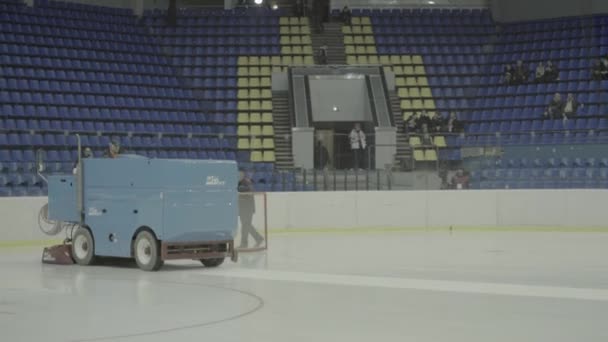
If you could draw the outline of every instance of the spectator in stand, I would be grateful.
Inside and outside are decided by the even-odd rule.
[[[315,168],[319,170],[324,170],[326,167],[329,161],[329,154],[327,148],[321,143],[323,142],[319,140],[316,145],[315,148],[315,157],[314,155],[315,163]]]
[[[447,121],[443,116],[441,113],[437,113],[432,119],[432,123],[431,130],[433,132],[444,132],[446,128],[446,125]]]
[[[527,66],[524,64],[522,60],[518,60],[515,67],[514,72],[514,78],[515,84],[522,84],[527,82],[528,80],[529,74]]]
[[[559,72],[556,66],[555,67],[551,61],[547,61],[545,69],[545,80],[548,82],[553,82],[559,80]]]
[[[535,81],[538,83],[543,82],[546,80],[545,75],[545,67],[543,63],[544,62],[539,62],[536,68],[535,75]]]
[[[598,59],[593,62],[592,70],[591,75],[592,73],[592,79],[595,80],[603,80],[606,72],[606,68],[602,61],[603,60]]]
[[[421,129],[421,142],[423,146],[429,147],[433,146],[433,143],[432,138],[429,132],[429,126],[425,123],[423,123]]]
[[[452,177],[451,182],[451,188],[460,190],[463,189],[468,189],[469,187],[469,178],[467,174],[462,169],[458,169],[460,170],[457,170],[455,175]]]
[[[572,93],[569,93],[563,107],[562,115],[564,120],[573,118],[576,114],[579,107],[583,107],[584,105],[578,102]]]
[[[345,25],[351,25],[351,16],[352,18],[351,12],[347,5],[346,4],[342,10],[341,15],[342,20]]]
[[[514,80],[513,76],[513,70],[512,65],[508,64],[504,66],[504,83],[508,85],[510,85],[512,84]]]
[[[405,134],[415,133],[418,125],[418,121],[420,117],[420,113],[416,113],[409,116],[404,123],[404,130]]]
[[[562,118],[563,116],[564,103],[559,93],[556,93],[553,98],[548,107],[545,111],[543,115],[544,119],[555,119]]]
[[[456,113],[452,111],[446,125],[446,132],[451,133],[460,133],[464,131],[464,127],[463,123],[459,120]]]
[[[327,49],[328,49],[327,45],[324,45],[320,47],[318,51],[318,64],[325,65],[327,64]]]
[[[433,123],[426,110],[422,110],[421,114],[417,121],[417,125],[416,129],[417,133],[421,133],[423,125],[427,125],[427,128],[432,126]]]
[[[358,122],[351,131],[349,135],[350,143],[353,154],[353,159],[354,169],[361,169],[361,163],[363,159],[363,153],[366,147],[366,139],[365,134],[361,128],[360,124]]]

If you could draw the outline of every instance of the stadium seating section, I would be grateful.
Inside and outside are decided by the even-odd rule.
[[[46,188],[35,172],[35,150],[43,150],[51,172],[70,172],[75,159],[75,133],[80,133],[84,145],[101,154],[111,139],[119,141],[124,149],[152,157],[234,159],[251,170],[262,190],[292,189],[293,175],[274,173],[275,143],[272,111],[271,72],[284,71],[287,66],[314,64],[308,18],[289,17],[286,12],[257,8],[232,10],[214,9],[180,9],[175,27],[166,26],[166,11],[149,11],[140,19],[131,10],[44,0],[36,0],[33,8],[18,0],[0,0],[0,63],[0,196],[42,195]],[[465,134],[434,136],[434,148],[422,146],[419,139],[410,140],[416,161],[462,160],[462,151],[469,147],[608,143],[608,81],[590,80],[591,60],[608,55],[608,16],[596,16],[496,25],[486,10],[452,9],[387,9],[379,10],[353,10],[352,24],[342,27],[348,64],[381,64],[394,73],[404,119],[424,108],[433,116],[455,111],[465,123]],[[530,165],[519,160],[495,162],[471,174],[475,187],[606,187],[606,151],[597,155],[551,163],[548,157]],[[503,66],[521,58],[532,69],[539,62],[551,60],[560,70],[559,81],[508,86],[501,81]],[[565,121],[542,120],[541,115],[555,92],[574,94],[583,105],[576,118]],[[525,179],[539,175],[537,183]]]

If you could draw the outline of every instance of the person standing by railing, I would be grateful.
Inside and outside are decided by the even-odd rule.
[[[351,149],[353,153],[354,169],[361,169],[361,162],[363,159],[363,153],[366,148],[366,137],[359,123],[356,123],[354,127],[349,134]]]

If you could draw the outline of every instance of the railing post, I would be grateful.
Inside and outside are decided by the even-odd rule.
[[[381,179],[380,170],[378,169],[376,170],[377,182],[377,190],[381,190],[382,186],[381,188]]]
[[[307,171],[306,169],[302,169],[302,176],[303,174],[302,181],[302,190],[305,191],[307,182]]]
[[[369,171],[370,173],[369,169],[368,169],[365,174],[366,188],[367,191],[369,191]]]
[[[346,191],[348,190],[347,181],[348,172],[345,168],[344,173],[344,190]]]
[[[359,168],[355,169],[355,191],[358,191],[359,190],[358,183],[358,178],[359,180],[358,173],[358,169]]]

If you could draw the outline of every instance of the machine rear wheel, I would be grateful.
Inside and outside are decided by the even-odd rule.
[[[147,271],[157,271],[162,267],[164,263],[159,254],[158,242],[154,236],[148,231],[142,231],[137,235],[133,245],[133,252],[136,262],[140,269]]]
[[[72,256],[75,262],[80,265],[91,265],[94,261],[94,241],[92,236],[89,230],[85,228],[80,227],[76,231],[73,236],[72,241]]]
[[[210,259],[202,259],[200,260],[205,267],[217,267],[221,265],[224,261],[224,258],[214,258]]]

